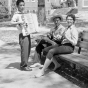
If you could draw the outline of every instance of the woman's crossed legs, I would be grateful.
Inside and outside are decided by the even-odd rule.
[[[52,57],[55,55],[60,54],[68,54],[72,53],[74,49],[72,49],[74,48],[68,45],[60,45],[62,46],[57,46],[49,50],[47,55],[46,58],[45,62],[43,67],[38,74],[35,75],[35,77],[40,77],[44,75],[46,70],[51,63],[52,62],[56,65],[59,63],[55,60],[56,59]],[[58,67],[56,66],[54,70]]]

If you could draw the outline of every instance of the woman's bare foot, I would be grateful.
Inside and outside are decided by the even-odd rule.
[[[41,70],[35,75],[35,78],[40,78],[38,77],[44,76],[45,72]]]

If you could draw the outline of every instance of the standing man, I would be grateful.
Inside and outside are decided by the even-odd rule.
[[[31,26],[30,28],[31,25],[28,24],[27,17],[23,16],[25,15],[24,11],[25,7],[25,2],[22,0],[17,0],[16,3],[16,4],[18,11],[13,15],[12,19],[11,24],[13,24],[17,25],[17,27],[19,31],[19,42],[21,49],[21,58],[20,69],[23,70],[27,71],[31,71],[33,70],[29,68],[28,63],[28,59],[30,54],[31,48],[31,41],[30,34],[30,30]],[[31,20],[32,19],[29,19],[29,23]]]

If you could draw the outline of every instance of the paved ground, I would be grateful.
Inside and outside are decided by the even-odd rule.
[[[0,46],[4,45],[6,43],[4,41],[0,40]]]
[[[74,84],[70,82],[66,79],[52,71],[48,71],[46,75],[44,77],[38,78],[34,78],[34,76],[38,71],[39,70],[38,67],[34,68],[33,71],[29,72],[21,71],[19,67],[20,61],[20,49],[19,44],[16,44],[6,43],[2,41],[0,41],[0,45],[2,42],[2,45],[0,47],[0,88],[80,88]],[[29,63],[31,63],[33,61],[32,56],[33,58],[34,49],[36,48],[32,48],[31,55],[29,58]],[[35,35],[34,33],[34,37],[35,36],[38,34],[46,32],[46,29],[45,31],[41,31],[45,29],[46,28],[41,28],[40,33],[38,33]],[[2,28],[2,30],[9,30],[11,29],[12,31],[12,28]]]
[[[50,72],[48,73],[44,76],[40,78],[34,78],[34,76],[38,71],[39,69],[38,68],[34,68],[32,72],[29,72],[21,71],[19,67],[20,61],[20,48],[18,44],[18,40],[16,38],[17,43],[13,44],[14,43],[7,43],[1,40],[0,41],[0,88],[80,88],[74,84],[70,82],[66,79],[52,71],[48,71]],[[87,11],[83,12],[82,11],[78,13],[77,16],[84,21],[88,21],[88,13]],[[49,32],[48,28],[46,31],[46,28],[42,27],[44,28],[39,28],[40,33],[37,33],[32,36],[35,36],[36,38],[36,35],[46,32],[48,30]],[[16,28],[10,27],[4,27],[0,28],[0,30],[17,30]],[[31,55],[29,58],[29,62],[30,64],[33,59],[32,58],[34,52],[34,48],[32,48]],[[88,27],[87,25],[85,29],[84,27],[79,28],[79,29],[86,30]]]

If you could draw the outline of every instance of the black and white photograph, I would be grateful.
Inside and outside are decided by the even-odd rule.
[[[0,0],[0,88],[88,88],[88,0]]]

